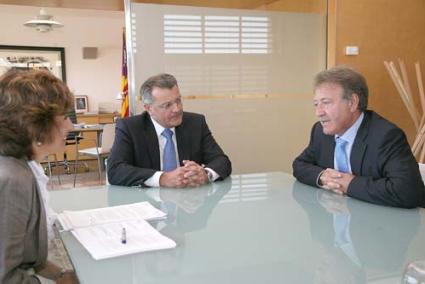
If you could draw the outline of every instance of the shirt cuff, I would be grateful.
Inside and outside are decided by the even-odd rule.
[[[211,174],[211,178],[209,178],[209,182],[214,182],[216,180],[220,177],[215,171],[210,168],[203,168]]]
[[[36,281],[35,282],[35,283],[42,284],[40,279],[35,275],[34,275],[29,276],[33,279],[35,280],[33,281],[32,282]]]
[[[318,175],[316,181],[316,186],[320,188],[322,188],[322,185],[320,183],[320,178],[322,174],[323,174],[325,170],[322,170]]]
[[[150,187],[159,187],[160,185],[160,178],[163,173],[162,171],[157,171],[157,172],[144,182],[144,184]]]

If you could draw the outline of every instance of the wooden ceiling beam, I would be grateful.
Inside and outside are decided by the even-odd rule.
[[[175,5],[197,6],[204,7],[223,8],[246,9],[253,9],[272,10],[283,11],[306,12],[317,12],[317,7],[322,6],[325,0],[136,0],[133,2],[142,3],[149,3]],[[83,9],[122,11],[124,10],[124,0],[0,0],[0,4],[19,5],[42,7],[68,8]]]

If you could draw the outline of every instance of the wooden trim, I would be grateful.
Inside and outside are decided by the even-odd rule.
[[[336,48],[337,26],[337,0],[328,0],[327,3],[328,3],[327,10],[327,68],[329,68],[335,66],[336,62]]]
[[[263,99],[274,98],[301,97],[305,95],[299,94],[238,94],[236,95],[192,95],[182,96],[183,99],[188,100],[210,99]]]

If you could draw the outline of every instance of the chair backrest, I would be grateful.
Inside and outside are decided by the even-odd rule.
[[[75,140],[77,139],[77,136],[79,136],[79,132],[72,131],[74,132],[69,132],[66,139],[68,144],[75,144]],[[70,111],[67,114],[73,124],[77,124],[77,118],[75,110],[74,109]]]
[[[422,177],[422,179],[425,183],[425,164],[421,163],[418,163],[420,172]]]
[[[72,110],[68,112],[67,115],[70,119],[73,124],[77,124],[77,116],[75,110]]]
[[[113,145],[114,140],[115,136],[115,124],[105,124],[103,128],[101,143],[101,153],[108,153],[110,152]]]

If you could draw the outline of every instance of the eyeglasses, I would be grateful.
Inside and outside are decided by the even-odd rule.
[[[170,102],[166,102],[162,104],[158,105],[156,105],[156,107],[161,109],[163,110],[167,110],[171,109],[174,105],[180,106],[182,105],[182,101],[181,98],[178,98],[174,101]]]

